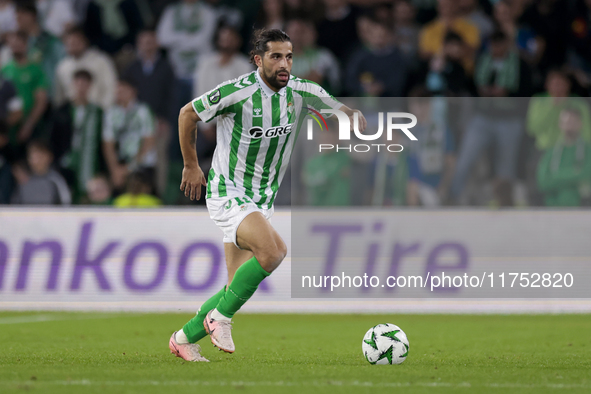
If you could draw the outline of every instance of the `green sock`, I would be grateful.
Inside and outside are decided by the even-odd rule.
[[[218,303],[216,307],[217,311],[228,318],[232,318],[235,313],[250,299],[257,289],[259,284],[270,274],[261,267],[256,257],[253,257],[238,268],[228,289]]]
[[[207,334],[204,328],[203,323],[206,316],[209,312],[215,308],[219,301],[223,296],[224,297],[226,285],[221,290],[206,301],[202,305],[198,311],[195,317],[188,322],[184,325],[183,330],[188,339],[190,343],[195,343],[206,336]]]

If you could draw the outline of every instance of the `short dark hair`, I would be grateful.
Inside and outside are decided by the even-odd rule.
[[[286,26],[293,22],[301,23],[306,26],[309,27],[316,29],[316,27],[313,20],[307,18],[302,15],[299,15],[295,14],[297,15],[292,17],[287,21]]]
[[[91,73],[88,70],[84,69],[78,69],[73,75],[73,79],[85,79],[90,82],[92,82],[93,78]]]
[[[464,40],[463,39],[460,35],[453,31],[449,31],[445,34],[444,39],[444,43],[453,43],[464,44]]]
[[[546,78],[547,78],[551,75],[560,77],[566,80],[570,83],[572,82],[571,77],[569,72],[566,68],[562,67],[552,67],[547,71]]]
[[[291,42],[290,37],[283,31],[279,29],[263,29],[265,28],[254,31],[253,35],[252,44],[252,48],[253,48],[250,52],[250,62],[255,65],[255,61],[254,59],[255,55],[263,56],[266,51],[268,51],[268,42]]]
[[[242,37],[237,27],[222,20],[218,24],[215,31],[213,38],[213,45],[216,49],[220,49],[218,47],[218,41],[222,30],[228,30],[232,31],[234,35],[239,38],[241,44],[242,42]]]
[[[121,76],[120,78],[119,76],[118,82],[120,83],[128,86],[131,87],[137,91],[138,87],[138,83],[137,82],[133,77],[129,76]]]
[[[499,29],[500,30],[496,30],[491,34],[490,39],[492,43],[495,43],[504,42],[508,40],[508,35],[507,37],[506,33]]]
[[[54,154],[53,153],[50,143],[47,140],[43,139],[35,139],[31,141],[27,144],[27,149],[31,149],[34,148],[45,152],[50,154]]]
[[[88,39],[84,30],[81,26],[72,26],[65,31],[64,36],[75,35],[79,35],[83,37],[86,41]]]
[[[31,14],[36,17],[38,16],[38,11],[36,6],[34,2],[23,2],[25,3],[21,3],[16,6],[16,12],[23,12]]]

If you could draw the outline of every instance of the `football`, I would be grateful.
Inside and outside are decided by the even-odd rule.
[[[391,364],[401,364],[407,358],[409,350],[409,343],[406,334],[397,326],[393,324],[388,323],[384,324],[379,324],[369,329],[364,336],[362,343],[362,350],[365,357],[370,364],[378,364],[382,365]]]

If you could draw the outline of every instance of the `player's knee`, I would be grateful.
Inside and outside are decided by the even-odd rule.
[[[280,262],[283,261],[287,254],[287,247],[283,241],[282,239],[279,239],[277,243],[278,252],[280,255]]]
[[[287,249],[284,243],[280,242],[281,243],[277,243],[272,247],[270,247],[263,251],[261,251],[257,257],[260,265],[268,272],[272,272],[278,267],[285,257],[287,253]]]

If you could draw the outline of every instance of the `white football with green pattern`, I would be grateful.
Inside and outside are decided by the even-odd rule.
[[[365,357],[369,363],[385,365],[390,364],[401,364],[407,358],[409,349],[409,343],[406,334],[396,325],[387,323],[377,325],[368,330],[363,339],[362,344],[362,350]]]

